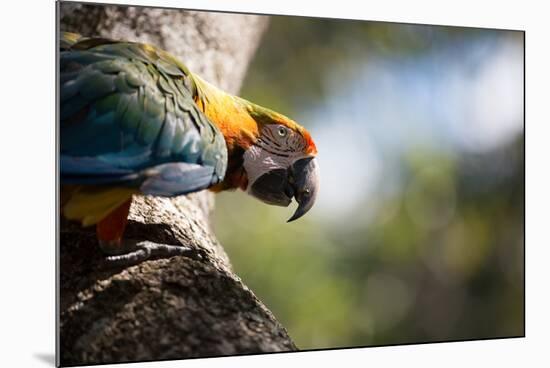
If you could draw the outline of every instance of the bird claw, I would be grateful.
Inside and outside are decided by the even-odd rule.
[[[130,249],[129,253],[105,256],[102,266],[105,268],[120,267],[126,267],[135,265],[151,259],[170,258],[176,256],[183,256],[197,260],[203,259],[203,251],[201,250],[179,245],[171,245],[156,243],[149,241],[142,241],[138,242],[133,242],[133,244],[125,244],[125,249]],[[124,242],[132,242],[127,240]]]

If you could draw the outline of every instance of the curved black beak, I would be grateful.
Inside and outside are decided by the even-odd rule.
[[[311,209],[315,202],[319,187],[318,166],[315,158],[310,157],[298,160],[288,169],[274,169],[259,177],[252,185],[249,190],[250,194],[268,204],[287,207],[292,201],[293,196],[298,203],[298,207],[293,215],[287,222],[293,221],[301,217]]]
[[[319,172],[317,162],[315,158],[310,157],[298,160],[291,166],[291,176],[294,180],[292,186],[294,189],[294,197],[298,203],[298,207],[292,217],[287,222],[293,221],[305,215],[314,205],[319,188]]]

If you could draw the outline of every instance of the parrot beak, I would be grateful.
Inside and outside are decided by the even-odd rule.
[[[319,188],[319,171],[316,159],[312,157],[297,160],[291,167],[291,182],[294,181],[291,185],[294,190],[294,197],[298,203],[298,207],[293,215],[287,222],[293,221],[305,215],[314,205]]]
[[[301,217],[311,209],[314,204],[319,188],[319,180],[317,160],[313,157],[307,157],[296,161],[292,166],[287,169],[275,169],[268,172],[259,177],[250,187],[249,193],[267,204],[287,207],[292,201],[293,196],[298,203],[298,207],[293,215],[287,222],[293,221]]]
[[[289,195],[288,185],[288,173],[286,169],[273,169],[259,177],[252,185],[249,190],[250,194],[267,204],[287,207],[292,201],[292,195]]]

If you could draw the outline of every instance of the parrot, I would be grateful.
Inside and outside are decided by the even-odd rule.
[[[239,189],[267,204],[288,207],[294,198],[298,205],[289,222],[300,218],[313,207],[319,190],[319,170],[316,145],[306,129],[286,116],[223,91],[191,71],[175,56],[150,44],[97,37],[86,37],[76,33],[62,32],[59,39],[58,80],[59,165],[61,214],[68,220],[78,222],[84,227],[94,226],[99,247],[106,261],[115,264],[136,264],[153,257],[162,258],[189,254],[193,249],[182,245],[158,244],[150,241],[125,239],[124,235],[133,196],[138,194],[166,197],[178,196],[206,189],[216,192]]]

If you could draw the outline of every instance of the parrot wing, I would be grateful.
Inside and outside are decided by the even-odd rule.
[[[220,131],[204,114],[194,101],[205,101],[191,74],[183,64],[166,52],[146,44],[113,41],[101,38],[86,38],[76,34],[64,33],[60,41],[60,72],[59,76],[60,106],[60,161],[61,181],[65,184],[105,184],[114,183],[137,188],[146,194],[175,195],[188,193],[209,187],[223,180],[227,165],[227,151],[225,141]]]

